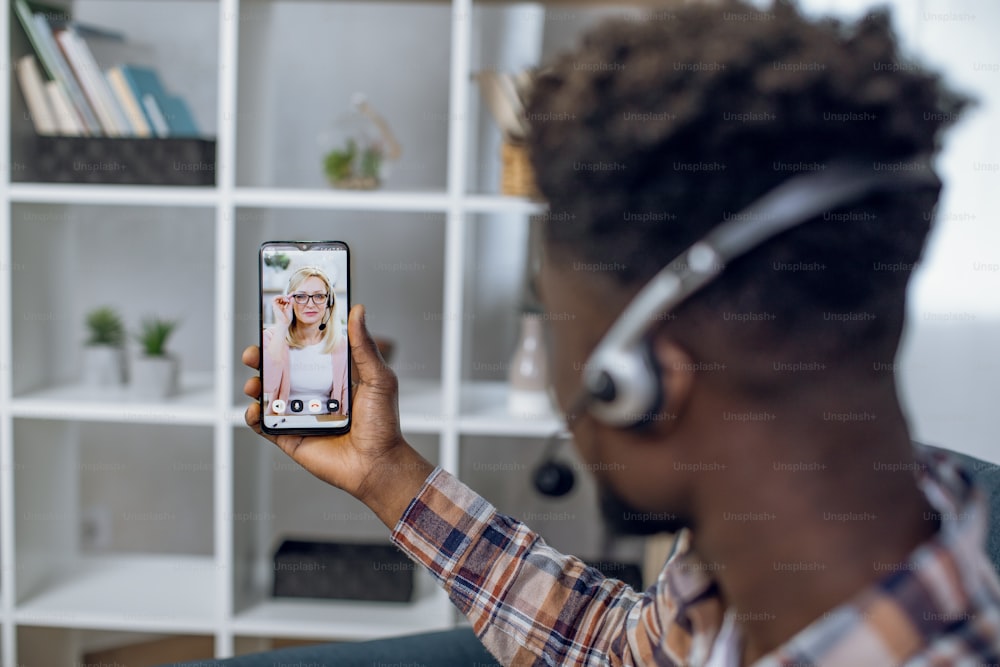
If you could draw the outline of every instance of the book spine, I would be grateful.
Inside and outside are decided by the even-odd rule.
[[[198,136],[198,131],[186,102],[181,97],[168,95],[161,102],[161,108],[169,127],[171,136],[180,136],[193,137]]]
[[[74,75],[55,40],[47,20],[43,15],[29,16],[27,20],[34,26],[44,54],[40,52],[39,57],[46,61],[46,67],[53,73],[53,78],[61,82],[82,121],[88,135],[101,136],[102,129],[94,111],[76,80]],[[19,11],[23,0],[18,0],[18,7]]]
[[[104,133],[110,136],[119,136],[123,134],[118,121],[110,107],[109,93],[101,88],[99,83],[103,83],[103,79],[96,81],[95,74],[96,64],[92,67],[87,61],[74,34],[69,30],[58,31],[55,36],[56,40],[61,47],[66,58],[74,70],[82,88],[86,94],[95,111]]]
[[[149,137],[153,133],[146,119],[146,115],[139,102],[134,95],[119,66],[111,67],[105,74],[110,87],[128,118],[135,131],[136,136],[143,137]]]
[[[26,55],[17,61],[16,71],[18,80],[26,102],[31,120],[37,134],[55,134],[57,130],[57,124],[44,89],[44,82],[33,55]]]
[[[157,137],[164,138],[170,136],[169,126],[154,95],[150,93],[145,93],[142,99],[143,105],[152,120],[152,124]]]
[[[132,91],[132,92],[146,116],[147,123],[153,132],[156,133],[154,120],[143,102],[143,98],[147,93],[152,94],[157,100],[165,93],[154,70],[147,68],[124,64],[119,67],[122,74]]]
[[[60,135],[73,136],[83,136],[83,129],[80,121],[67,94],[58,81],[50,81],[45,83],[45,89],[55,114],[57,124]]]

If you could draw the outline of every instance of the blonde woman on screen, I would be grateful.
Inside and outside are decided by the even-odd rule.
[[[336,306],[332,282],[322,269],[307,266],[296,270],[290,278],[285,293],[272,299],[275,323],[263,331],[265,395],[266,414],[344,414],[348,389],[347,375],[347,342],[334,318]],[[320,401],[321,410],[309,409],[310,401]]]

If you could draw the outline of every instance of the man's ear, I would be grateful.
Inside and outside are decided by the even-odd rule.
[[[682,413],[694,389],[695,375],[695,364],[689,353],[674,340],[662,334],[653,335],[651,349],[654,362],[658,365],[662,399],[659,409],[660,413],[668,417],[661,422],[668,424],[675,423]]]

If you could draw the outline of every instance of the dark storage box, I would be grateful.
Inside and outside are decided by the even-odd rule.
[[[23,169],[17,173],[18,180],[59,183],[122,184],[195,186],[216,184],[216,140],[192,138],[131,138],[44,136],[33,137],[30,154]]]
[[[274,575],[273,596],[278,597],[298,597],[401,602],[410,601],[413,593],[415,564],[396,547],[390,544],[367,544],[285,540],[274,555]]]

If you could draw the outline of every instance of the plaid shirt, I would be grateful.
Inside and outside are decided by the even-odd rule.
[[[437,468],[394,528],[392,540],[440,580],[455,605],[468,616],[483,644],[506,665],[705,665],[725,616],[717,584],[689,548],[686,531],[653,586],[643,593],[602,575],[575,558],[558,553],[520,522],[498,513],[493,506],[448,473]],[[921,450],[920,484],[932,505],[941,513],[942,529],[874,585],[811,624],[776,650],[755,663],[755,667],[822,667],[1000,665],[1000,582],[984,551],[987,516],[985,501],[967,473],[944,456]]]

